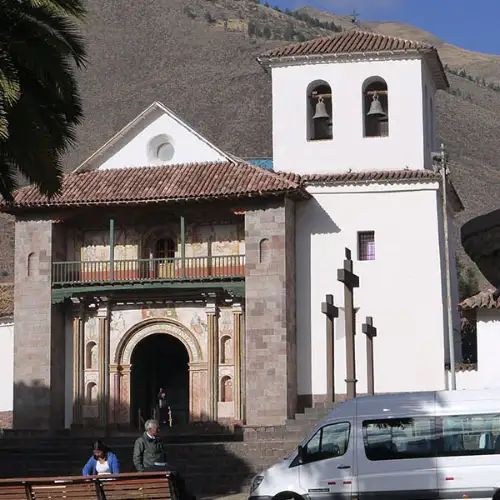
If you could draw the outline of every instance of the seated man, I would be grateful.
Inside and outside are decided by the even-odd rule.
[[[160,470],[164,470],[173,472],[174,482],[178,490],[180,500],[194,500],[194,496],[188,496],[183,478],[179,474],[174,467],[170,466],[167,462],[166,454],[163,443],[159,434],[160,429],[158,421],[154,420],[148,420],[145,424],[145,433],[135,441],[133,456],[133,463],[138,472],[152,472]]]

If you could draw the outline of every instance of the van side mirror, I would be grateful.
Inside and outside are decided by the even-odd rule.
[[[301,463],[304,463],[305,461],[306,456],[306,452],[303,446],[299,445],[297,449],[297,455]]]

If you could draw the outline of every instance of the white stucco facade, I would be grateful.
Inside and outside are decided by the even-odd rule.
[[[2,318],[0,321],[0,378],[1,382],[0,391],[0,412],[9,412],[13,410],[13,395],[14,373],[14,325],[13,318]]]
[[[298,394],[326,394],[326,345],[325,318],[319,306],[327,294],[333,294],[338,308],[344,304],[344,287],[337,279],[337,268],[342,267],[346,248],[351,248],[355,274],[359,276],[360,286],[355,292],[355,307],[358,307],[356,346],[358,393],[367,393],[366,340],[360,328],[367,316],[373,316],[379,334],[374,340],[375,376],[375,392],[390,392],[445,389],[445,360],[446,316],[442,275],[444,257],[440,251],[438,207],[440,196],[437,183],[418,184],[312,187],[308,189],[315,198],[298,206],[296,236],[297,288]],[[345,336],[343,310],[335,322],[335,392],[344,395],[346,391]],[[359,231],[375,231],[375,260],[359,261],[357,255]]]
[[[435,86],[425,63],[420,57],[395,57],[391,60],[373,57],[360,59],[338,60],[327,59],[313,62],[283,64],[272,68],[273,146],[274,169],[280,171],[290,171],[301,174],[343,172],[348,170],[359,171],[414,169],[428,168],[431,164],[430,153],[435,143],[434,111],[429,101],[434,100]],[[374,77],[382,78],[387,83],[389,110],[389,135],[385,137],[363,137],[363,120],[362,91],[364,82]],[[309,141],[307,135],[308,86],[314,81],[323,81],[329,84],[332,90],[333,138],[329,140]],[[427,101],[424,96],[424,87],[427,87]]]
[[[500,387],[500,380],[498,373],[500,346],[500,310],[496,309],[480,309],[477,309],[476,323],[477,347],[477,365],[472,369],[463,368],[463,369],[456,371],[456,385],[458,390],[465,389],[472,389],[495,388]],[[448,371],[448,378],[451,379],[450,373]]]
[[[192,128],[161,103],[155,102],[136,118],[126,126],[79,166],[76,171],[92,169],[104,170],[118,168],[165,165],[166,166],[175,164],[233,160],[232,156],[225,153]],[[159,154],[160,147],[163,152]]]

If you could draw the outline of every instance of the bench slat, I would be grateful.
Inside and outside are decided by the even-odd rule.
[[[80,484],[50,485],[37,485],[31,487],[32,496],[34,500],[51,500],[60,499],[91,500],[96,500],[97,496],[94,484],[90,483],[91,484]]]

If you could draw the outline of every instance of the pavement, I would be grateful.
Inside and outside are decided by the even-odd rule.
[[[204,497],[203,496],[199,497],[200,499],[201,500],[247,500],[248,498],[248,494],[246,493],[240,493],[238,494],[234,494],[222,496],[218,496]]]

